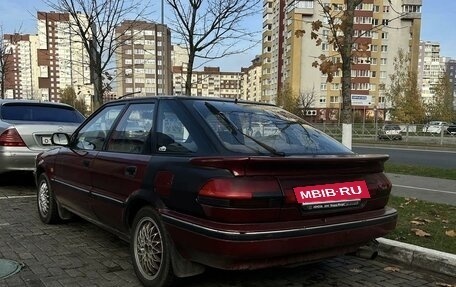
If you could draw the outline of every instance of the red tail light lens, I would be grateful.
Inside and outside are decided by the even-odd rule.
[[[26,145],[21,137],[15,128],[10,128],[6,130],[0,135],[0,146],[26,146]]]
[[[215,219],[223,222],[240,223],[270,222],[278,219],[280,215],[280,211],[284,200],[279,183],[276,179],[268,177],[242,177],[240,178],[216,179],[209,180],[199,191],[198,200],[208,218]]]
[[[247,207],[259,207],[257,206],[270,207],[275,203],[283,201],[283,195],[280,186],[276,179],[270,178],[231,178],[227,179],[213,179],[209,181],[200,189],[198,200],[202,203],[219,206],[234,207],[238,207],[242,206]]]

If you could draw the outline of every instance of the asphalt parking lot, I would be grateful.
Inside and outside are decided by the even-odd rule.
[[[42,224],[36,212],[35,192],[32,181],[19,179],[15,181],[7,180],[0,180],[0,259],[13,260],[23,265],[21,270],[15,274],[0,280],[0,286],[140,286],[130,261],[127,244],[116,237],[83,220],[76,220],[64,224],[51,226]],[[230,272],[210,269],[201,275],[179,281],[177,286],[207,286],[220,287],[247,286],[251,287],[260,286],[406,286],[456,286],[456,278],[411,268],[382,260],[369,260],[351,256],[343,256],[311,265],[288,268],[277,268],[247,272]]]

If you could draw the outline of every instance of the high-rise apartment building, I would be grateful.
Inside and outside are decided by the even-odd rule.
[[[263,27],[263,59],[262,96],[263,100],[275,103],[277,94],[285,85],[289,85],[295,95],[315,91],[315,97],[312,107],[321,110],[340,110],[341,94],[340,73],[336,73],[333,81],[329,83],[326,76],[322,75],[318,69],[312,67],[312,63],[322,54],[338,62],[340,57],[326,40],[330,32],[327,28],[320,29],[319,34],[323,41],[317,46],[315,40],[310,38],[312,21],[320,20],[325,25],[328,19],[323,18],[323,10],[316,0],[264,0]],[[394,58],[401,49],[411,56],[411,65],[416,71],[418,64],[419,46],[421,19],[421,0],[366,0],[355,9],[354,28],[354,36],[357,44],[363,43],[368,46],[365,56],[356,58],[352,68],[352,94],[370,100],[361,107],[354,105],[354,108],[369,109],[383,109],[388,107],[384,94],[389,82],[389,75],[394,72]],[[341,12],[345,9],[343,0],[330,0],[324,2],[336,12]],[[307,31],[303,36],[297,36],[299,30]]]
[[[193,71],[192,76],[192,83],[191,96],[203,96],[212,97],[233,98],[233,99],[241,97],[242,83],[241,84],[242,72],[222,72],[219,67],[204,67],[203,71]],[[183,66],[173,66],[173,72],[174,94],[177,95],[185,95],[185,90],[186,72]]]
[[[440,44],[436,42],[422,41],[421,40],[419,49],[418,72],[418,86],[420,89],[423,102],[428,103],[432,103],[434,96],[434,88],[439,82],[440,77],[442,76],[445,70],[445,59],[440,56]]]
[[[5,98],[16,99],[40,99],[38,89],[38,72],[36,63],[37,61],[37,52],[36,54],[38,36],[23,34],[4,34],[4,46],[6,49],[6,56],[4,57],[5,75]]]
[[[68,13],[46,12],[37,12],[38,26],[37,60],[38,72],[38,80],[39,98],[42,100],[59,101],[61,91],[67,87],[73,87],[79,96],[83,96],[87,103],[90,103],[93,92],[93,88],[91,84],[89,58],[83,44],[82,39],[75,31],[75,23]],[[83,13],[79,16],[84,19]]]
[[[252,65],[247,68],[241,68],[242,76],[242,94],[241,98],[246,100],[259,102],[262,100],[261,95],[261,80],[262,72],[261,57],[257,55],[252,61]]]
[[[453,107],[455,111],[456,109],[456,59],[447,59],[445,66],[445,70],[448,76],[450,82],[452,86],[453,100]]]
[[[171,60],[172,66],[182,66],[186,67],[188,63],[189,59],[189,55],[187,50],[185,46],[181,45],[172,45]]]
[[[116,30],[116,33],[121,42],[120,48],[116,51],[117,85],[117,95],[120,96],[131,93],[137,93],[137,96],[151,96],[171,94],[172,90],[171,41],[171,33],[169,28],[165,25],[150,22],[129,20],[122,22]]]

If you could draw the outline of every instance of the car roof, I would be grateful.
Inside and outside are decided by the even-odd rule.
[[[140,102],[145,101],[152,100],[172,99],[182,101],[213,101],[224,102],[241,103],[254,104],[258,105],[275,106],[272,104],[261,102],[257,102],[238,99],[228,98],[209,97],[193,96],[184,96],[178,95],[180,96],[166,95],[162,95],[158,96],[150,96],[142,97],[144,96],[139,97],[125,96],[119,98],[119,99],[104,103],[107,104],[126,102]]]
[[[74,108],[72,106],[64,103],[56,102],[43,101],[35,100],[14,99],[0,99],[0,105],[2,105],[10,103],[17,103],[32,104],[49,105],[58,106]]]

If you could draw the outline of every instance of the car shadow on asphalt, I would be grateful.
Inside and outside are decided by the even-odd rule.
[[[34,180],[33,173],[29,172],[23,172],[17,171],[19,172],[9,172],[1,174],[0,175],[0,187],[13,186],[34,188],[35,184]]]

